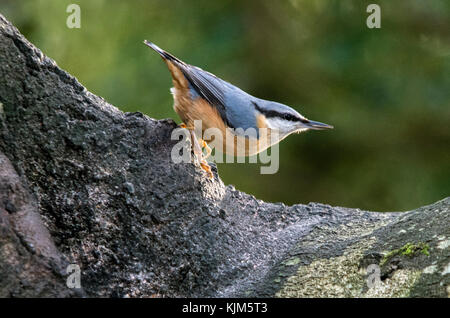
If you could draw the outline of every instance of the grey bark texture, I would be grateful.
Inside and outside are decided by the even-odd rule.
[[[192,163],[173,164],[170,158],[171,149],[176,142],[169,137],[176,124],[171,120],[155,120],[139,113],[124,113],[88,91],[24,38],[4,17],[0,15],[0,297],[226,297],[363,297],[394,296],[449,297],[450,262],[449,198],[413,211],[398,213],[377,213],[313,203],[289,206],[279,203],[265,203],[222,183],[213,165],[214,179],[209,179],[201,169]],[[78,264],[81,269],[81,288],[67,288],[68,264]],[[379,276],[375,265],[373,272],[366,270],[371,263],[380,267]]]

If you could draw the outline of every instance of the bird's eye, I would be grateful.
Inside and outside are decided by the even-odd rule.
[[[291,114],[284,114],[283,117],[283,119],[290,121],[296,121],[296,117]]]

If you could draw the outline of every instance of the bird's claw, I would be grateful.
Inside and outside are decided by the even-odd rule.
[[[213,179],[213,174],[211,168],[206,160],[202,160],[200,163],[201,168],[205,171],[210,179]]]
[[[202,139],[200,139],[200,141],[201,147],[205,149],[206,150],[206,154],[203,158],[203,159],[207,159],[211,154],[212,150],[211,149],[206,142]]]
[[[207,174],[210,178],[213,178],[213,174],[210,167],[208,163],[205,159],[210,153],[210,148],[209,148],[204,140],[201,140],[201,144],[207,147],[207,152],[208,152],[207,156],[204,157],[203,158],[203,153],[202,148],[199,143],[197,139],[193,130],[190,130],[191,137],[191,141],[194,154],[194,164],[198,163],[200,166]]]
[[[188,130],[192,130],[195,128],[193,127],[189,127],[184,123],[182,123],[178,126],[181,128],[188,129]]]

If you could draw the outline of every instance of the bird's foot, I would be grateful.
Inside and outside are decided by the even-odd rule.
[[[202,158],[205,160],[210,156],[212,151],[211,149],[206,142],[202,139],[200,139],[200,146],[206,150],[206,155]]]
[[[201,159],[200,165],[204,171],[208,174],[209,178],[213,179],[213,174],[211,170],[211,168],[206,160],[210,155],[212,151],[211,149],[206,142],[202,139],[200,139],[200,146],[206,150],[206,155],[202,156],[202,161]]]
[[[211,168],[206,160],[203,159],[200,163],[201,168],[205,171],[210,179],[213,179],[213,174]]]
[[[188,130],[192,130],[195,128],[193,127],[189,127],[184,123],[182,123],[178,126],[181,128],[188,129]]]
[[[211,168],[208,163],[203,156],[202,148],[199,143],[197,139],[193,130],[190,130],[190,131],[192,146],[194,154],[194,164],[198,163],[200,166],[207,174],[210,178],[214,178],[212,173]],[[202,139],[202,145],[206,144]]]

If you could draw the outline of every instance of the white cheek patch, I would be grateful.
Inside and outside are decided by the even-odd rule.
[[[288,133],[292,131],[293,127],[291,123],[291,122],[278,118],[273,117],[271,118],[266,118],[267,122],[268,128],[276,130],[280,130],[279,131],[282,135]]]
[[[280,126],[280,121],[279,119],[271,118],[266,118],[266,120],[268,128],[273,129],[278,129]]]

